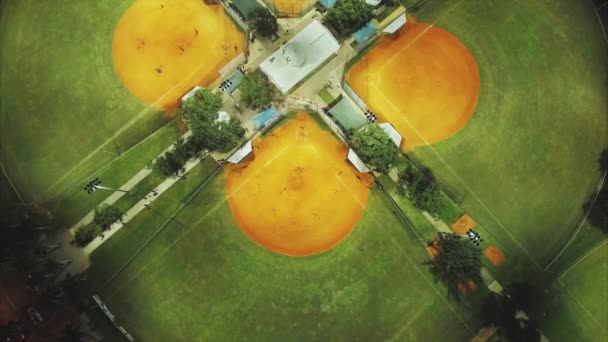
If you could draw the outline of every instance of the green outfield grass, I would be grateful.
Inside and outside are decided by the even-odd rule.
[[[379,340],[393,337],[405,340],[464,340],[472,335],[445,303],[446,288],[433,282],[427,266],[422,264],[428,257],[423,247],[412,238],[390,209],[387,199],[377,189],[373,192],[362,220],[345,242],[329,252],[314,257],[294,258],[277,255],[256,245],[236,225],[225,198],[224,176],[218,176],[176,216],[177,223],[171,223],[102,293],[111,309],[136,338],[147,341],[252,339],[259,340],[312,339],[356,339]],[[125,242],[118,235],[107,254],[119,251]],[[475,326],[463,308],[455,307],[470,325]],[[119,265],[103,259],[103,268]],[[130,229],[151,229],[146,226],[134,226]],[[91,274],[95,274],[98,266],[94,264]],[[102,245],[100,251],[111,245]]]
[[[587,2],[537,0],[533,1],[488,2],[465,0],[452,2],[428,0],[414,14],[419,21],[431,23],[452,33],[466,45],[477,61],[481,80],[481,92],[474,116],[464,129],[448,140],[428,147],[415,149],[413,156],[416,161],[431,168],[445,189],[512,255],[531,270],[539,270],[534,264],[545,265],[571,235],[583,214],[582,206],[595,186],[600,175],[596,160],[608,140],[606,83],[608,71],[607,47],[592,6]]]
[[[166,115],[146,105],[124,88],[115,73],[112,61],[112,42],[115,25],[132,0],[81,2],[60,0],[47,2],[26,0],[3,2],[0,15],[0,98],[0,143],[2,147],[2,160],[10,176],[27,199],[43,205],[61,205],[61,211],[55,212],[57,219],[73,217],[71,212],[62,212],[72,203],[59,201],[71,196],[85,178],[111,162],[116,157],[103,151],[119,153],[127,150],[167,121]],[[171,143],[165,142],[161,151]],[[118,176],[116,180],[129,178]],[[85,208],[85,214],[93,205]]]
[[[550,301],[547,310],[547,317],[541,321],[541,327],[550,340],[577,341],[604,341],[608,339],[608,310],[608,282],[608,243],[604,245],[583,259],[560,278],[551,289]]]

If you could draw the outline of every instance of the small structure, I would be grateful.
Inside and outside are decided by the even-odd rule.
[[[342,98],[338,103],[329,110],[329,113],[338,120],[338,121],[344,128],[348,130],[353,129],[358,129],[364,126],[367,122],[366,118],[358,111],[351,104],[346,98]]]
[[[269,125],[281,116],[279,112],[273,105],[267,109],[261,112],[255,116],[251,119],[255,126],[257,130],[259,130]]]
[[[352,34],[352,35],[358,45],[366,41],[372,37],[373,37],[377,30],[377,27],[371,22],[373,21],[370,21],[367,23],[361,28]]]
[[[259,9],[263,9],[264,7],[255,0],[232,0],[232,3],[244,17],[245,19],[249,19],[250,15],[256,10]]]
[[[376,7],[376,6],[381,5],[379,4],[383,1],[381,0],[365,0],[365,2],[369,5]]]
[[[250,140],[246,143],[228,158],[227,161],[228,162],[235,164],[239,163],[241,161],[246,157],[253,151],[252,144],[251,140]]]
[[[382,30],[383,33],[391,35],[398,31],[400,29],[406,24],[407,20],[406,14],[404,13],[398,17],[386,27]]]
[[[314,19],[309,25],[304,28],[287,43],[276,51],[263,62],[260,64],[260,68],[279,89],[284,94],[288,92],[309,74],[339,50],[340,45],[327,28]]]
[[[389,123],[382,123],[377,126],[382,129],[389,135],[390,139],[394,142],[397,147],[400,147],[400,142],[401,144],[402,137],[393,126]]]
[[[218,114],[218,118],[214,121],[217,122],[227,122],[230,120],[231,116],[227,112],[223,111],[219,111]]]
[[[352,148],[350,148],[348,154],[348,159],[359,172],[366,173],[371,172],[371,171],[363,162],[358,156]]]
[[[329,9],[333,7],[337,2],[337,0],[319,0],[320,4],[327,9]]]
[[[195,93],[199,90],[203,89],[203,88],[199,86],[196,86],[193,88],[181,98],[182,103],[189,99],[189,98],[193,97]]]

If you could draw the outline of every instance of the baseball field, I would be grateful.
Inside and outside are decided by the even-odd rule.
[[[244,230],[234,212],[234,199],[249,190],[246,185],[234,188],[230,186],[232,169],[218,175],[191,200],[149,244],[145,245],[117,276],[112,277],[142,245],[144,240],[166,220],[151,221],[146,218],[170,215],[165,209],[183,201],[193,193],[215,164],[207,163],[198,168],[186,181],[160,197],[156,204],[164,213],[147,212],[136,222],[130,223],[111,240],[93,253],[93,266],[88,275],[113,312],[137,339],[146,341],[251,339],[260,340],[310,339],[421,340],[464,340],[478,327],[466,305],[446,301],[446,288],[434,281],[424,261],[428,259],[428,254],[412,232],[396,215],[384,194],[376,189],[364,190],[368,193],[366,202],[356,201],[362,213],[351,232],[334,247],[311,256],[295,258],[283,255],[263,246]],[[283,169],[285,161],[278,157],[271,161],[257,154],[246,169],[252,169],[249,182],[253,184]],[[302,125],[308,128],[310,140],[316,134],[307,119],[300,115],[273,131],[279,135],[297,132]],[[295,140],[284,154],[298,163],[303,158],[293,153],[302,149],[295,134]],[[320,192],[312,197],[300,197],[304,209],[318,197],[332,201],[332,194]],[[315,180],[314,165],[307,163],[303,176],[307,182]],[[279,195],[271,190],[256,197],[259,203]],[[259,210],[259,220],[268,220],[274,214]],[[284,147],[271,134],[265,141]],[[300,213],[297,219],[305,220],[311,213]],[[255,165],[258,157],[265,163]],[[343,192],[341,200],[349,201]],[[254,207],[264,204],[250,203]]]
[[[459,203],[523,266],[520,270],[538,271],[547,264],[574,231],[584,215],[582,207],[601,177],[597,161],[600,152],[608,142],[608,104],[605,99],[607,66],[606,41],[591,4],[583,2],[572,5],[567,1],[524,1],[493,3],[461,0],[456,2],[428,0],[411,13],[417,22],[408,24],[397,37],[384,38],[350,70],[347,80],[382,118],[391,122],[404,134],[405,148],[417,163],[430,167],[446,191]],[[479,79],[478,99],[475,90],[477,71]],[[438,71],[421,74],[417,69]],[[505,273],[506,278],[523,274]],[[389,58],[386,51],[395,52]],[[435,50],[441,53],[422,53]],[[542,13],[541,21],[535,13]],[[442,135],[435,134],[441,128]]]
[[[80,186],[91,177],[102,177],[107,185],[120,186],[173,142],[184,129],[175,123],[146,140],[156,130],[167,123],[178,98],[195,84],[206,84],[216,77],[220,64],[242,50],[244,37],[224,14],[221,6],[208,6],[200,1],[156,1],[116,1],[74,2],[61,0],[41,3],[28,0],[15,2],[2,2],[0,22],[0,59],[2,66],[0,77],[0,159],[11,179],[26,201],[49,208],[58,225],[74,223],[102,199],[87,197]],[[178,24],[195,22],[199,25],[179,26]]]

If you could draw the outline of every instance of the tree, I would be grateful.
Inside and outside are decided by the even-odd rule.
[[[249,21],[249,25],[252,29],[254,31],[258,33],[264,37],[270,37],[276,35],[278,31],[278,24],[276,18],[265,8],[259,8],[252,13]]]
[[[360,158],[374,170],[380,172],[387,172],[395,161],[399,151],[398,148],[390,138],[389,135],[376,124],[370,124],[365,127],[354,134],[352,141],[352,146]]]
[[[497,327],[497,335],[508,341],[513,341],[536,342],[540,340],[540,334],[536,320],[527,318],[530,313],[531,307],[542,298],[542,293],[528,283],[513,283],[506,287],[501,294],[491,292],[481,307],[480,318],[485,326],[493,326]]]
[[[455,299],[460,299],[459,286],[466,284],[470,281],[481,283],[481,270],[482,266],[480,249],[472,244],[469,240],[453,233],[439,233],[439,236],[435,243],[439,253],[432,260],[432,271],[438,279],[443,281],[448,287],[448,294]]]
[[[324,19],[325,23],[333,27],[340,35],[344,36],[357,30],[358,29],[371,19],[373,7],[369,5],[363,0],[340,0],[333,8],[328,11]]]
[[[606,233],[608,233],[608,180],[605,180],[601,188],[597,194],[593,193],[586,203],[582,206],[585,212],[589,212],[588,219],[591,224]],[[601,173],[608,170],[608,149],[604,149],[601,153],[598,161]]]
[[[98,225],[104,230],[109,229],[112,224],[122,219],[123,214],[119,208],[107,204],[103,204],[103,205],[95,209],[94,216],[94,222]]]
[[[240,86],[241,96],[242,101],[249,107],[253,109],[258,109],[268,105],[274,99],[276,92],[274,86],[268,80],[265,74],[258,70],[247,74],[244,78]]]
[[[178,110],[178,114],[191,128],[193,135],[185,148],[191,158],[193,152],[198,148],[205,148],[211,151],[227,152],[236,146],[245,133],[238,118],[232,117],[226,121],[220,121],[218,113],[223,105],[220,93],[213,93],[206,88],[195,93],[194,96],[183,103]],[[166,171],[170,172],[174,171],[182,159],[178,156],[170,160],[161,162],[169,165],[161,165]]]
[[[441,191],[434,178],[430,170],[426,169],[419,171],[409,164],[408,166],[404,171],[400,173],[398,183],[401,189],[406,189],[400,193],[409,197],[416,208],[429,212],[432,215],[436,217],[441,209]]]

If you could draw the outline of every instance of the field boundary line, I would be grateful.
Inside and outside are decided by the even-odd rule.
[[[598,11],[598,9],[594,3],[593,4],[593,0],[590,0],[591,5],[593,8],[595,12],[597,18],[602,30],[604,37],[606,43],[608,43],[608,36],[605,29]],[[607,4],[608,3],[604,3],[600,8]]]
[[[9,175],[5,169],[5,168],[1,159],[4,154],[0,148],[0,168],[5,176],[6,179],[13,190],[21,202],[21,204],[26,204],[20,193],[12,181]]]
[[[483,207],[492,217],[503,231],[507,233],[507,234],[518,247],[524,251],[524,252],[537,268],[542,271],[543,269],[523,246],[508,230],[498,218],[477,195],[469,186],[452,168],[441,156],[437,151],[419,131],[405,116],[402,116],[403,119],[425,143],[426,145],[437,157],[458,180]],[[383,97],[387,103],[391,105],[393,109],[399,111],[397,107],[379,90],[375,84],[371,85],[375,88],[379,95]]]
[[[588,311],[582,303],[575,297],[567,286],[560,280],[558,280],[559,284],[566,290],[566,292],[577,304],[579,306],[588,314],[591,319],[604,333],[608,335],[608,331],[604,328],[602,324],[601,324],[597,321],[592,313]]]
[[[394,239],[382,226],[375,216],[373,212],[369,211],[370,215],[376,224],[376,225],[391,241],[403,255],[407,258],[410,263],[427,283],[441,299],[451,310],[456,316],[460,320],[470,333],[474,333],[474,332],[465,321],[448,302],[424,275],[418,266],[413,262],[409,256]],[[343,187],[355,198],[364,209],[366,208],[365,206],[352,192],[342,181],[339,177],[334,176],[338,178]]]
[[[566,273],[570,271],[573,268],[579,263],[581,262],[596,251],[602,247],[607,243],[608,243],[608,238],[603,241],[595,246],[589,251],[584,255],[580,257],[576,260],[574,264],[569,267],[557,277],[561,282],[561,278],[566,275]]]
[[[596,188],[596,192],[589,208],[589,209],[585,215],[580,221],[576,230],[561,249],[560,249],[558,253],[544,269],[546,272],[554,262],[558,260],[560,256],[564,253],[572,242],[576,237],[582,228],[587,219],[591,212],[598,196],[601,191],[607,175],[608,174],[608,170],[606,170],[603,175],[600,179]]]
[[[148,267],[165,255],[170,249],[195,228],[205,218],[222,204],[228,200],[232,195],[238,191],[254,177],[254,174],[242,183],[232,192],[228,194],[204,215],[199,218],[196,222],[192,224],[168,246],[152,260],[145,265],[126,281],[105,298],[111,298],[123,288],[128,285],[131,281],[135,279]],[[181,205],[174,212],[157,230],[129,259],[104,285],[103,288],[106,288],[141,252],[173,219],[204,187],[208,183],[217,175],[218,171],[224,168],[220,165],[196,191]],[[257,174],[284,153],[287,149],[296,143],[284,147],[280,152],[264,165]]]

